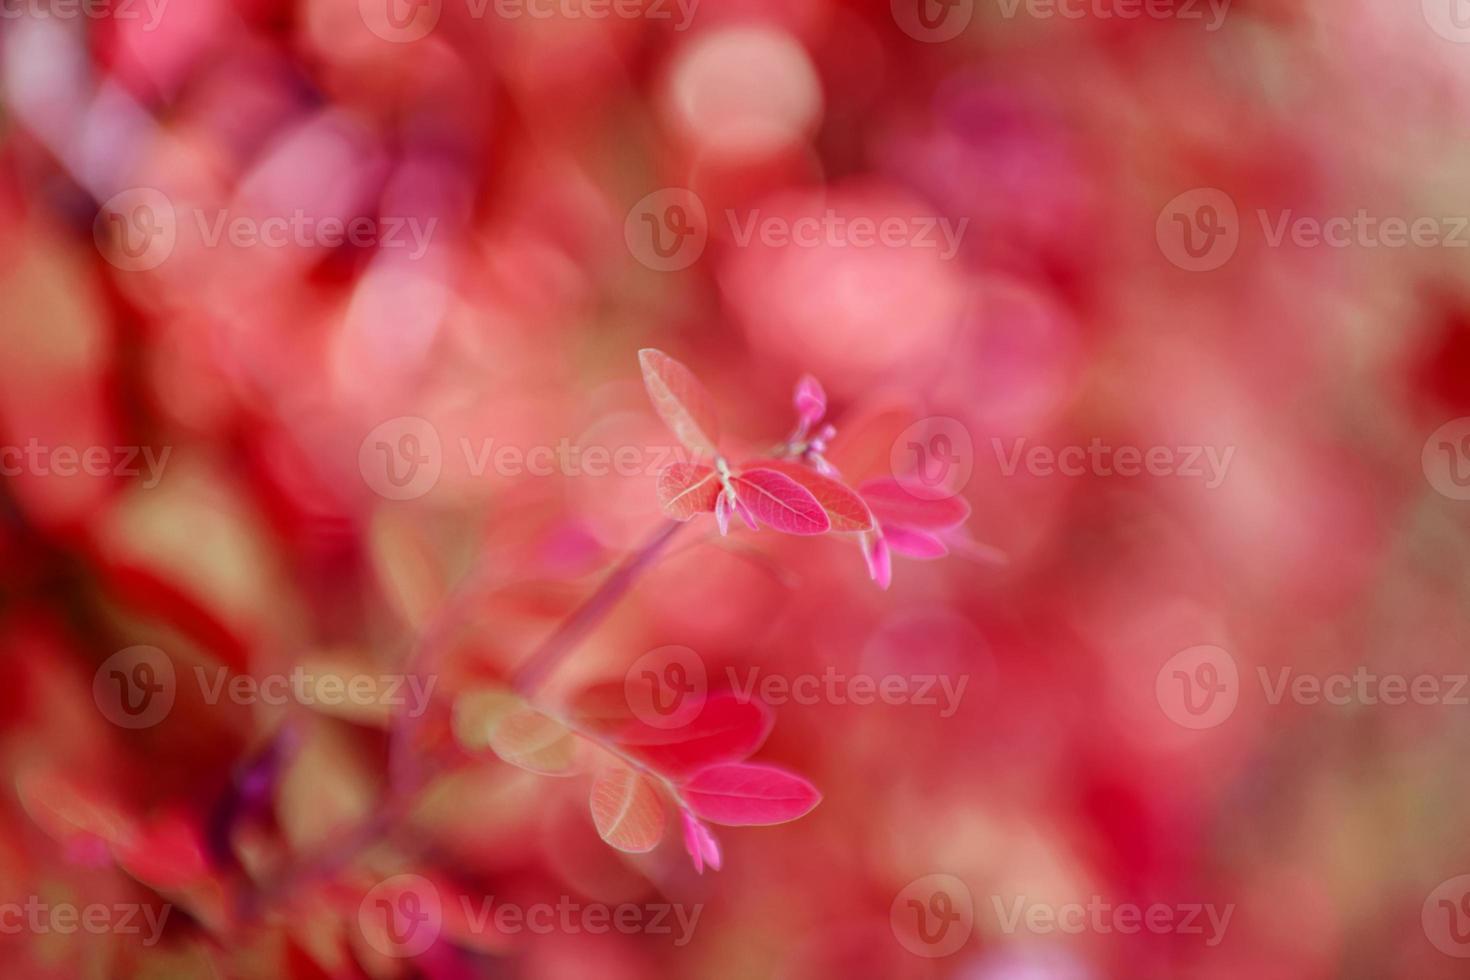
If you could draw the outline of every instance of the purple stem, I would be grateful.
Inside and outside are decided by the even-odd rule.
[[[658,530],[642,548],[626,557],[608,576],[597,590],[550,634],[519,668],[512,682],[514,690],[525,698],[535,693],[560,663],[592,629],[602,621],[643,572],[685,524],[670,521]]]

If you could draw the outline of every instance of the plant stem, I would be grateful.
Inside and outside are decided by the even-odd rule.
[[[529,697],[535,693],[566,656],[572,652],[580,641],[611,612],[622,597],[684,525],[671,521],[662,526],[641,548],[628,556],[613,570],[595,592],[551,633],[519,668],[512,681],[513,689],[523,697]]]
[[[242,926],[257,921],[266,909],[289,896],[298,887],[330,877],[391,832],[403,815],[411,811],[416,796],[431,776],[415,765],[414,739],[422,724],[421,718],[397,716],[390,733],[390,790],[375,814],[321,855],[288,865],[269,883],[258,885],[244,896]],[[684,525],[671,521],[664,525],[638,550],[624,558],[593,593],[534,650],[514,675],[513,686],[520,695],[529,697],[576,647],[610,612]],[[456,627],[463,623],[490,574],[487,565],[473,571],[425,627],[409,658],[409,672],[416,675],[433,668]],[[588,732],[578,732],[642,770],[642,766]]]

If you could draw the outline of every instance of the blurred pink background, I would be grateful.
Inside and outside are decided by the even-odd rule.
[[[12,977],[961,977],[970,980],[1452,978],[1470,955],[1470,855],[1463,762],[1470,731],[1470,194],[1470,18],[1458,0],[892,0],[607,0],[16,0],[0,22],[0,626],[8,672],[0,691],[0,952]],[[455,741],[455,699],[511,672],[660,522],[655,475],[675,445],[648,405],[636,352],[648,346],[686,362],[713,393],[732,455],[754,456],[789,432],[793,384],[810,372],[829,394],[833,462],[853,481],[942,460],[977,548],[936,562],[896,561],[892,588],[875,589],[850,541],[687,531],[547,684],[550,702],[624,675],[650,649],[688,646],[716,684],[764,678],[777,723],[759,758],[803,773],[824,797],[811,814],[780,827],[720,829],[724,868],[696,875],[673,833],[648,855],[621,854],[596,839],[584,777],[545,779]],[[248,679],[414,674],[411,654],[471,570],[480,589],[432,667],[423,713],[400,738],[393,704],[264,698]],[[689,932],[591,927],[576,916],[543,930],[490,928],[463,912],[496,903],[699,910]],[[378,891],[404,874],[429,882],[443,902],[431,943],[409,954],[363,924]],[[111,672],[152,684],[133,648],[163,652],[170,703],[145,719],[119,708]],[[853,703],[851,683],[905,678],[900,703]],[[247,679],[236,697],[195,678]],[[423,786],[403,793],[394,771],[423,772]]]

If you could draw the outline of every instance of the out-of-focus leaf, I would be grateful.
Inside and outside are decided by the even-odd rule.
[[[910,558],[922,560],[931,560],[944,557],[949,554],[949,549],[942,540],[926,532],[898,526],[889,526],[883,530],[884,539],[893,552]]]
[[[677,521],[686,521],[701,513],[713,512],[721,489],[715,470],[708,466],[684,463],[673,463],[663,469],[658,477],[658,492],[660,503],[666,514]]]
[[[841,482],[818,472],[810,467],[786,460],[762,460],[749,465],[776,471],[789,477],[809,491],[829,517],[831,531],[841,533],[867,531],[873,529],[873,518],[867,505],[858,493]]]
[[[970,507],[967,501],[957,495],[939,499],[927,499],[909,490],[899,481],[889,478],[866,481],[857,489],[881,525],[900,525],[930,531],[948,530],[964,523],[970,515]]]
[[[577,769],[581,746],[578,737],[559,723],[531,707],[510,692],[500,689],[487,689],[466,694],[457,700],[453,714],[453,726],[458,739],[467,749],[480,750],[487,748],[505,762],[540,774],[559,776],[572,775]]]
[[[696,815],[714,823],[733,826],[779,824],[796,819],[811,811],[821,800],[821,794],[805,779],[781,769],[761,764],[735,763],[713,766],[697,772],[680,786],[680,795]]]
[[[407,624],[421,627],[443,603],[447,590],[446,575],[424,535],[408,518],[405,511],[383,508],[374,515],[371,528],[371,548],[373,563],[383,591],[394,608]]]
[[[664,807],[657,790],[651,781],[628,766],[619,764],[601,770],[595,779],[590,792],[590,807],[594,823],[602,839],[612,846],[625,852],[640,853],[652,850],[663,837],[666,820]]]
[[[694,452],[712,457],[718,454],[719,432],[712,400],[700,382],[686,366],[655,348],[644,348],[638,354],[645,384],[656,412],[682,444]]]
[[[768,736],[774,723],[773,713],[763,702],[740,699],[730,691],[708,696],[696,717],[686,725],[670,729],[657,728],[634,718],[616,732],[614,738],[625,750],[661,773],[679,778],[714,764],[744,760],[758,750]]]
[[[788,476],[771,469],[757,468],[743,472],[733,481],[741,501],[747,506],[758,521],[779,531],[795,535],[813,535],[823,533],[831,529],[831,522],[826,512],[811,492]]]

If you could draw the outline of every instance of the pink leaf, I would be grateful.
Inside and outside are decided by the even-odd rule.
[[[762,702],[738,699],[732,692],[710,694],[695,718],[685,726],[669,729],[660,729],[638,720],[631,720],[614,734],[614,740],[631,755],[662,773],[680,778],[712,764],[744,760],[758,750],[770,733],[773,723],[772,711]]]
[[[883,529],[883,536],[893,552],[911,558],[922,560],[931,560],[944,557],[950,553],[944,541],[926,532],[902,527],[888,526]]]
[[[701,874],[706,863],[714,870],[721,870],[721,854],[717,841],[707,827],[686,810],[681,810],[684,843],[697,873]]]
[[[805,779],[775,767],[755,764],[738,763],[713,766],[697,772],[679,788],[680,795],[696,815],[714,823],[726,825],[771,825],[791,821],[809,812],[821,801],[820,793]]]
[[[692,372],[681,363],[656,349],[644,348],[639,354],[645,385],[656,412],[682,444],[695,453],[717,457],[719,432],[711,398]]]
[[[868,506],[856,492],[844,484],[809,467],[785,460],[761,460],[751,465],[776,471],[791,478],[810,492],[828,516],[832,531],[842,533],[872,530],[874,523]]]
[[[883,590],[887,590],[891,583],[891,556],[886,542],[881,534],[865,534],[860,537],[860,541],[871,579]]]
[[[779,531],[796,535],[812,535],[824,533],[831,528],[831,522],[825,511],[812,493],[788,476],[771,469],[758,468],[743,472],[733,480],[740,502],[746,505],[757,520]]]
[[[714,511],[721,488],[715,470],[708,466],[675,462],[664,468],[658,476],[658,493],[661,506],[668,515],[677,521],[687,521],[699,514]]]
[[[733,507],[734,512],[738,515],[749,530],[754,531],[758,529],[755,517],[749,506],[743,501],[737,495],[734,500]]]
[[[928,499],[911,491],[897,480],[886,478],[865,482],[858,489],[879,523],[885,525],[892,524],[932,531],[948,530],[964,523],[970,515],[970,505],[961,497],[955,496],[939,499]]]
[[[819,382],[812,375],[807,374],[800,379],[794,392],[794,404],[799,416],[799,422],[803,432],[822,418],[826,411],[827,405],[826,395]]]
[[[663,804],[654,785],[644,776],[625,765],[618,765],[600,771],[594,781],[589,800],[594,823],[602,839],[612,846],[625,852],[642,853],[653,849],[663,836],[666,818]]]

